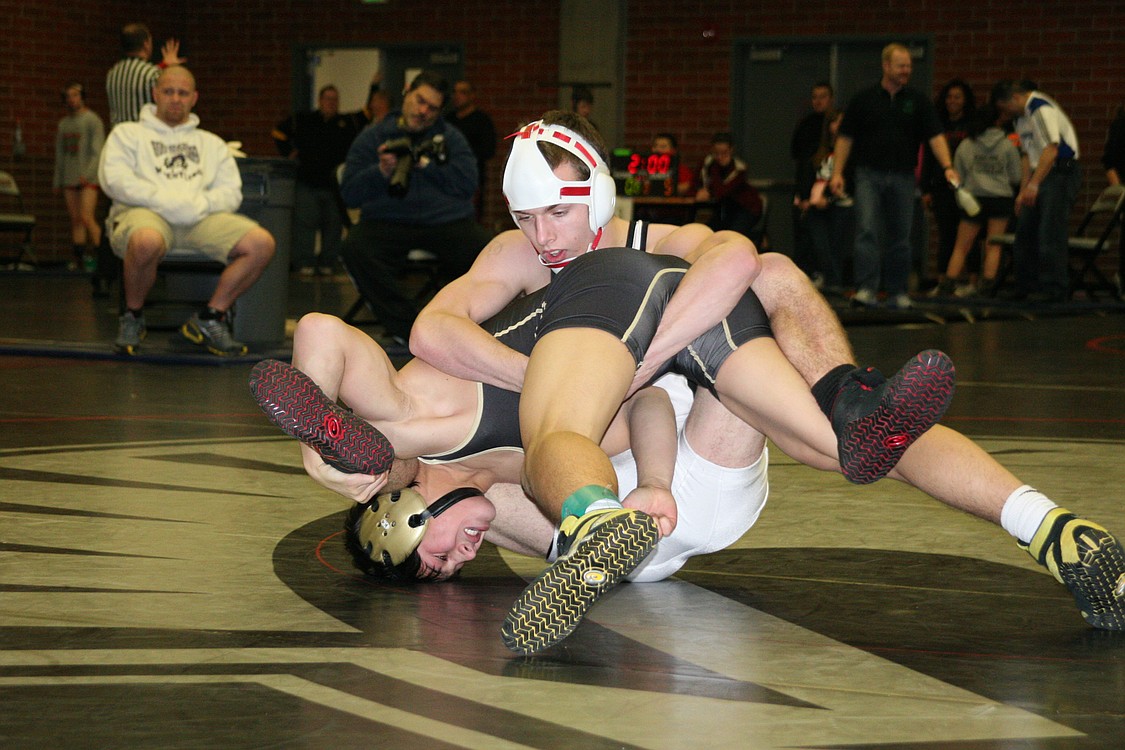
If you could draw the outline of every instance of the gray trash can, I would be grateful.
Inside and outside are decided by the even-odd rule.
[[[256,221],[274,236],[276,243],[276,254],[258,281],[236,301],[233,328],[234,337],[256,349],[284,343],[285,337],[292,214],[295,190],[296,166],[295,161],[278,158],[251,158],[237,158],[243,185],[243,199],[239,212]]]

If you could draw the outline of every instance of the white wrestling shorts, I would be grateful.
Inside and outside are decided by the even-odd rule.
[[[652,582],[665,579],[680,569],[691,556],[715,552],[730,546],[751,528],[757,520],[768,498],[768,449],[763,448],[763,453],[753,465],[743,468],[727,468],[711,463],[694,452],[681,430],[672,491],[678,505],[678,522],[672,534],[660,540],[652,554],[627,577],[632,582]],[[636,468],[630,451],[612,458],[620,483],[619,496],[623,498],[636,487]]]

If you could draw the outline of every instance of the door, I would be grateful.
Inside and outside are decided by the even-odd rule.
[[[382,76],[382,87],[389,97],[392,109],[399,109],[402,100],[401,96],[408,80],[423,68],[437,73],[448,79],[450,87],[463,76],[463,53],[459,47],[426,45],[389,45],[349,46],[320,45],[296,47],[294,54],[293,111],[306,111],[316,108],[316,93],[324,84],[333,83],[341,93],[341,112],[357,111],[365,105],[372,78],[378,73]]]
[[[738,153],[747,161],[752,181],[771,200],[767,228],[774,249],[791,254],[793,246],[792,197],[795,167],[789,152],[790,139],[796,123],[808,112],[811,87],[818,81],[826,80],[834,87],[836,108],[844,108],[851,96],[861,89],[877,82],[881,76],[881,50],[890,42],[899,41],[911,49],[914,63],[911,85],[925,92],[930,92],[932,79],[929,38],[894,38],[878,37],[867,39],[782,39],[760,38],[735,43],[732,77],[732,132]]]

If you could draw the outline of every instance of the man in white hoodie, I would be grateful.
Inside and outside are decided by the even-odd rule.
[[[100,157],[99,182],[113,201],[109,217],[110,242],[115,254],[123,259],[125,309],[119,321],[117,350],[135,355],[146,332],[142,306],[156,279],[157,266],[171,247],[192,249],[226,265],[208,303],[181,327],[182,335],[219,356],[236,356],[246,352],[246,345],[234,340],[226,315],[234,301],[258,279],[276,251],[274,237],[248,217],[234,213],[243,199],[239,170],[223,139],[198,127],[199,118],[191,112],[198,98],[194,76],[183,66],[170,66],[162,72],[152,90],[155,103],[143,106],[139,122],[122,123],[112,130]]]

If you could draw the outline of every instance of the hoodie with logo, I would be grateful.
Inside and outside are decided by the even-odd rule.
[[[98,172],[99,184],[113,200],[110,218],[129,208],[140,207],[152,210],[173,225],[190,227],[212,213],[236,211],[242,202],[241,177],[236,163],[225,142],[216,135],[198,127],[199,118],[191,113],[185,123],[172,127],[156,117],[156,105],[148,104],[142,108],[139,122],[121,123],[112,129],[102,151]]]
[[[976,197],[1014,197],[1013,186],[1019,184],[1021,177],[1021,163],[1018,151],[1006,134],[998,127],[989,127],[976,137],[966,138],[958,147],[954,157],[954,169],[962,178],[963,187]]]

